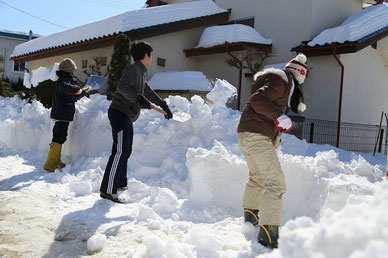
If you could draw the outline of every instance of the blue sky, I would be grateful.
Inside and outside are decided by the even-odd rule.
[[[43,35],[47,35],[66,30],[63,28],[43,21],[30,16],[5,5],[2,2],[32,15],[48,21],[55,24],[68,28],[72,28],[119,14],[131,10],[137,9],[143,6],[146,0],[15,0],[0,0],[0,30],[5,30],[27,32],[31,30],[35,33]]]

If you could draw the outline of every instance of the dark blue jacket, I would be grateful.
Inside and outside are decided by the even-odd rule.
[[[70,74],[60,71],[56,73],[59,77],[56,83],[55,93],[52,104],[51,114],[50,116],[52,119],[66,121],[73,121],[75,110],[75,102],[79,99],[85,95],[82,91],[80,86],[74,84],[73,78]]]

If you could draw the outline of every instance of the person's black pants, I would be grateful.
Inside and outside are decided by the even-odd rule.
[[[62,121],[56,121],[54,126],[53,129],[53,135],[52,142],[56,142],[57,143],[62,144],[66,141],[68,128],[70,122]]]
[[[112,129],[113,142],[111,155],[110,155],[101,186],[100,191],[105,193],[112,194],[116,194],[118,188],[125,187],[127,186],[127,161],[130,156],[132,151],[133,135],[133,124],[130,120],[127,115],[115,109],[110,108],[108,111],[108,115]]]

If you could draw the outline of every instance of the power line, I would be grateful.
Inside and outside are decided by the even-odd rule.
[[[68,28],[51,22],[42,18],[40,18],[36,16],[19,9],[6,3],[2,1],[0,1],[0,3],[1,3],[7,6],[23,13],[40,20],[56,26],[66,29],[68,29]]]

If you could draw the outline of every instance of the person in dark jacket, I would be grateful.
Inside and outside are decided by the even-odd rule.
[[[258,237],[258,242],[270,248],[278,248],[279,228],[282,224],[282,198],[286,190],[286,184],[283,172],[273,142],[277,134],[290,130],[292,126],[292,120],[284,113],[287,103],[293,112],[302,112],[306,109],[303,100],[303,95],[300,86],[304,81],[307,74],[306,58],[302,53],[295,58],[289,61],[283,70],[270,68],[256,74],[251,89],[251,96],[242,113],[238,127],[238,145],[246,160],[249,170],[249,179],[246,186],[243,198],[244,220],[251,223],[255,226],[260,226]]]
[[[57,168],[62,168],[67,165],[61,161],[61,154],[62,146],[67,138],[67,132],[69,124],[73,119],[75,111],[75,102],[83,96],[90,90],[90,86],[82,88],[73,82],[73,77],[74,73],[77,68],[73,60],[66,58],[60,62],[57,73],[58,78],[56,85],[55,92],[52,104],[52,107],[50,116],[55,122],[53,129],[53,136],[46,161],[43,167],[49,172],[53,172]]]
[[[147,83],[146,78],[147,68],[151,66],[152,60],[151,52],[153,51],[151,45],[145,42],[139,41],[131,44],[131,54],[135,62],[126,66],[118,83],[116,92],[113,95],[112,102],[108,111],[108,115],[112,129],[113,142],[112,151],[107,164],[100,189],[100,197],[116,202],[121,202],[117,196],[118,189],[123,189],[127,187],[127,161],[130,156],[132,151],[133,135],[133,124],[139,117],[141,108],[146,109],[151,109],[151,102],[161,107],[166,112],[165,119],[171,119],[173,115],[168,106],[150,87]]]

